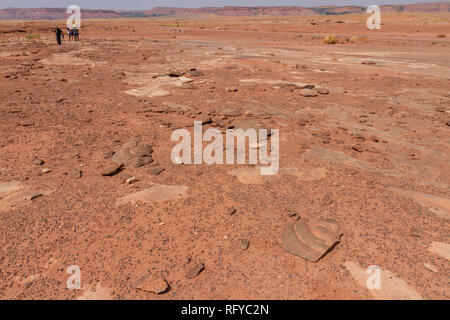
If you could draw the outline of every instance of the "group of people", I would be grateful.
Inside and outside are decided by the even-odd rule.
[[[73,38],[75,41],[79,41],[79,31],[75,24],[74,26],[73,24],[73,28],[71,28],[67,27],[67,32],[69,37],[69,41],[71,41]]]
[[[72,28],[71,29],[68,25],[67,29],[67,33],[70,41],[73,39],[75,41],[79,41],[79,31],[75,24],[74,24]],[[61,46],[62,39],[64,39],[64,34],[62,30],[60,28],[56,27],[54,31],[56,35],[56,40],[59,46],[60,44]]]

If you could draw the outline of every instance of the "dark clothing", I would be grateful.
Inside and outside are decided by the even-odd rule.
[[[60,44],[61,46],[61,37],[63,37],[64,36],[62,30],[58,28],[55,29],[56,36],[56,40],[59,46]]]
[[[73,30],[73,34],[75,41],[79,41],[79,32],[77,28],[75,27]]]

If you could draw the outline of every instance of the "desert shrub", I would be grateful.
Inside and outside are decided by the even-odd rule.
[[[444,38],[447,36],[444,34],[441,34],[437,35],[437,38]]]
[[[359,39],[355,36],[351,36],[348,40],[349,43],[356,43],[358,40]]]
[[[336,43],[336,39],[334,35],[328,35],[323,38],[323,42],[327,44],[334,44]]]
[[[36,40],[40,39],[40,35],[38,34],[29,34],[24,37],[28,40]]]

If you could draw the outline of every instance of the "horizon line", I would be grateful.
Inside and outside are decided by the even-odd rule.
[[[351,4],[347,5],[331,5],[309,6],[284,5],[262,6],[241,6],[237,5],[217,6],[186,7],[180,6],[181,7],[173,6],[157,6],[147,9],[113,9],[101,8],[95,9],[87,8],[85,9],[81,8],[81,10],[88,11],[96,11],[100,10],[105,11],[148,11],[152,10],[156,8],[163,8],[186,9],[193,9],[216,8],[278,8],[282,7],[305,8],[328,8],[351,7],[367,7],[370,5],[364,5]],[[450,1],[440,1],[424,2],[418,1],[420,2],[413,2],[406,4],[385,4],[379,5],[379,7],[386,6],[401,6],[419,4],[447,3]],[[6,7],[4,8],[0,8],[0,10],[11,9],[65,9],[68,7]]]

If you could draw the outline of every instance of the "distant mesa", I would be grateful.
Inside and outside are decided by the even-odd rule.
[[[0,20],[63,20],[69,16],[66,12],[67,8],[7,8],[0,10]],[[120,18],[121,16],[117,11],[111,10],[82,10],[82,18]]]
[[[287,16],[310,15],[332,15],[355,14],[366,13],[366,7],[360,6],[323,6],[310,8],[293,6],[257,7],[224,6],[226,7],[180,8],[172,7],[156,7],[150,10],[82,10],[82,18],[131,18],[154,17],[163,17],[202,16],[206,15],[213,16],[226,16],[230,17],[251,16]],[[0,9],[0,20],[58,20],[67,18],[66,8],[8,8],[4,9]],[[380,6],[382,12],[387,12],[391,13],[400,12],[405,12],[409,13],[416,12],[430,13],[445,12],[450,12],[450,1],[443,2],[421,3],[402,5],[386,5]]]

